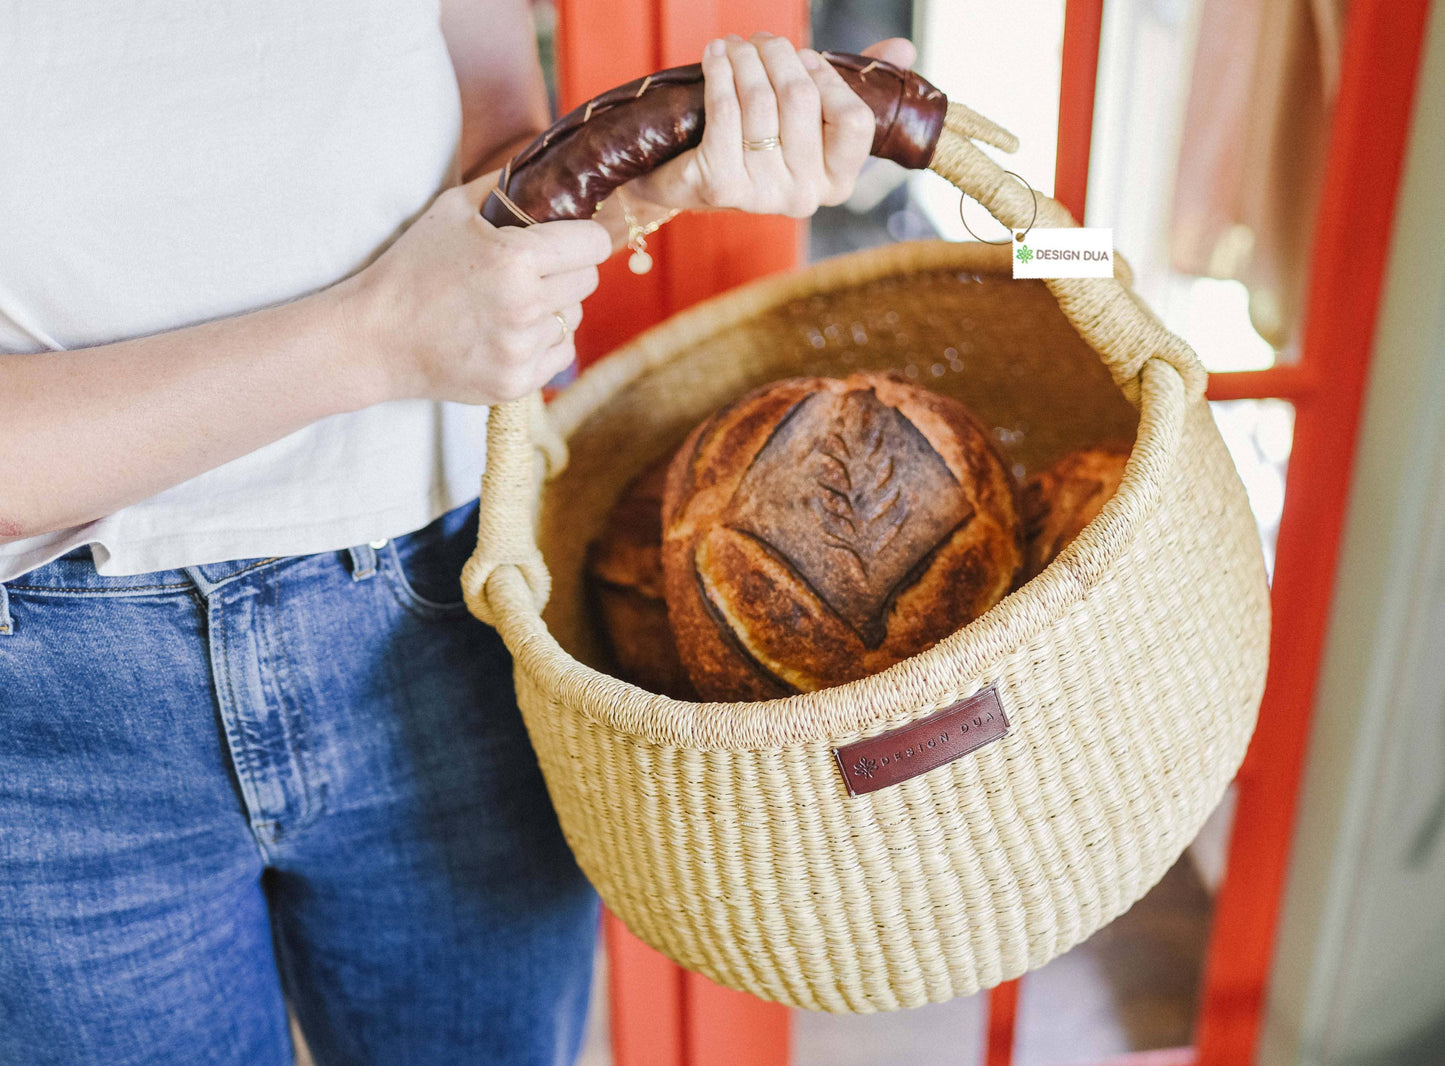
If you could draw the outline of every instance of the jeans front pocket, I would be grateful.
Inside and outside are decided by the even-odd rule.
[[[478,522],[478,504],[473,501],[440,517],[424,528],[391,540],[383,550],[385,564],[381,567],[405,606],[425,615],[450,617],[466,611],[461,591],[460,578],[462,568],[475,546]]]

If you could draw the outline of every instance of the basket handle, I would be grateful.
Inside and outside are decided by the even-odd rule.
[[[700,64],[664,70],[602,94],[564,116],[508,162],[482,208],[483,218],[495,225],[524,226],[557,219],[589,218],[613,190],[700,143],[703,125],[703,88]],[[972,142],[981,141],[1011,152],[1019,143],[1011,133],[960,104],[952,103],[921,76],[878,59],[825,51],[821,54],[876,113],[872,153],[914,169],[930,168],[945,177],[1011,229],[1026,225],[1034,207],[1027,194],[1008,181],[1005,172]],[[550,591],[550,578],[532,532],[534,453],[529,426],[539,418],[539,395],[494,406],[489,419],[487,464],[482,483],[478,545],[462,571],[462,587],[468,607],[479,619],[494,624],[485,589],[493,574],[504,565],[520,571],[540,612]],[[1047,280],[1066,317],[1103,359],[1126,397],[1138,404],[1141,368],[1152,358],[1162,358],[1180,372],[1191,396],[1203,395],[1205,373],[1191,349],[1171,333],[1115,278]],[[1078,226],[1066,209],[1051,198],[1039,196],[1036,226]]]
[[[704,122],[703,79],[700,63],[666,69],[601,94],[558,120],[507,163],[481,209],[484,219],[496,226],[523,226],[550,220],[591,218],[600,204],[619,186],[653,170],[701,142]],[[875,127],[871,153],[913,169],[927,168],[944,125],[947,101],[942,92],[916,73],[867,56],[823,51],[822,56],[875,113]],[[1010,149],[1017,144],[1010,134],[995,128]]]
[[[1105,278],[1062,278],[1044,279],[1066,317],[1107,366],[1115,382],[1130,402],[1138,406],[1141,375],[1145,364],[1156,357],[1174,368],[1183,380],[1188,401],[1193,402],[1203,397],[1208,375],[1190,346],[1166,328],[1117,276]],[[949,102],[943,130],[928,167],[975,200],[1012,231],[1032,225],[1042,228],[1078,227],[1077,222],[1062,204],[1050,197],[1027,191],[973,142],[982,140],[992,144],[993,123],[962,105]],[[1116,274],[1127,269],[1116,255]]]

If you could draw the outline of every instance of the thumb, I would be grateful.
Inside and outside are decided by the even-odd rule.
[[[917,57],[917,52],[913,43],[907,38],[896,37],[880,41],[863,50],[863,55],[885,61],[903,69],[910,69]]]
[[[493,189],[497,186],[501,171],[497,169],[483,174],[470,180],[462,182],[461,187],[469,200],[474,206],[479,207]]]

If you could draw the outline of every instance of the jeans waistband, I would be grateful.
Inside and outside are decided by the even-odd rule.
[[[97,573],[90,547],[83,546],[6,583],[10,590],[58,590],[116,594],[192,590],[199,584],[188,570],[195,570],[207,585],[213,586],[245,573],[294,559],[312,558],[307,556],[256,558],[204,564],[191,568],[165,570],[138,574],[109,576]],[[323,554],[345,556],[344,552]]]
[[[233,560],[131,575],[108,576],[97,573],[90,546],[82,546],[3,585],[10,590],[62,591],[109,595],[137,595],[151,593],[201,591],[204,595],[230,579],[271,567],[304,563],[340,566],[360,580],[375,574],[385,541],[312,554]],[[477,502],[473,500],[439,517],[423,528],[390,539],[396,556],[405,562],[418,552],[432,550],[439,542],[475,542]],[[455,562],[458,573],[462,561]]]

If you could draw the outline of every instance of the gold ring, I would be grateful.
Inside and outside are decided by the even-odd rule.
[[[749,151],[766,151],[780,148],[782,143],[780,136],[771,136],[757,140],[743,140],[743,147]]]
[[[564,315],[561,311],[553,311],[553,316],[559,324],[561,331],[557,339],[554,343],[554,346],[561,345],[567,341],[571,333],[571,328]]]

